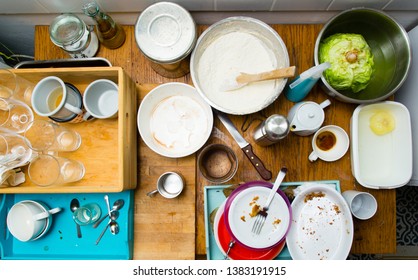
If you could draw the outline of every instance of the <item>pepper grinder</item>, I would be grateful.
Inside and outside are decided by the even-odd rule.
[[[278,114],[273,114],[265,120],[255,129],[253,133],[253,137],[257,144],[263,146],[268,146],[276,143],[280,140],[286,137],[289,132],[289,123],[286,117]]]

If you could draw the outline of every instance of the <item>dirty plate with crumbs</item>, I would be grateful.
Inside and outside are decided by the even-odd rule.
[[[351,249],[353,238],[353,220],[348,206],[341,194],[333,188],[323,184],[317,184],[309,187],[301,191],[296,197],[292,203],[292,222],[290,230],[287,236],[286,243],[292,259],[317,260],[325,260],[336,259],[342,260],[346,259]]]

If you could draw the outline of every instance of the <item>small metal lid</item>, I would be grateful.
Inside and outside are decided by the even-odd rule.
[[[68,14],[63,14],[55,18],[49,27],[49,31],[50,37],[53,43],[59,46],[64,46],[71,45],[75,43],[82,38],[87,29],[85,23],[78,17],[76,15],[67,13]]]
[[[289,131],[289,123],[287,119],[287,118],[281,115],[276,114],[271,116],[265,121],[265,130],[268,137],[273,140],[279,140],[287,136],[287,135]]]
[[[150,59],[158,63],[174,63],[179,61],[186,57],[193,49],[197,38],[196,25],[190,13],[178,4],[165,2],[159,2],[145,9],[140,15],[135,25],[135,38],[138,46],[144,55]]]

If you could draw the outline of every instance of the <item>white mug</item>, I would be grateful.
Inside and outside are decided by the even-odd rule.
[[[118,85],[112,81],[107,79],[100,79],[96,80],[88,85],[84,93],[83,100],[84,106],[87,112],[84,115],[84,120],[87,120],[93,117],[101,119],[109,118],[113,118],[117,117],[118,113]]]
[[[312,146],[313,150],[309,156],[309,160],[312,162],[317,160],[319,158],[325,161],[335,161],[339,159],[345,155],[348,150],[349,146],[349,138],[347,134],[341,127],[333,125],[329,125],[321,128],[315,133],[312,139]]]
[[[33,91],[31,99],[32,109],[40,116],[48,117],[58,122],[69,122],[78,116],[83,114],[82,107],[82,98],[80,92],[73,85],[66,83],[60,78],[53,76],[48,76],[37,83]]]
[[[45,234],[49,228],[51,223],[51,215],[60,212],[62,208],[56,207],[58,208],[49,209],[47,206],[35,201],[28,200],[24,200],[17,203],[12,206],[8,213],[7,218],[7,226],[12,235],[17,239],[23,242],[35,240],[39,238]]]
[[[369,218],[373,217],[377,210],[377,202],[374,196],[367,192],[362,192],[353,190],[343,191],[342,195],[347,202],[352,213],[354,217],[363,220],[369,219]]]

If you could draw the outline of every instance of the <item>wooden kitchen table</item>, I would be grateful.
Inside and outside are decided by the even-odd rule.
[[[138,156],[138,169],[138,186],[135,193],[134,230],[134,259],[203,259],[206,255],[203,186],[212,185],[202,177],[196,166],[197,153],[188,157],[177,159],[165,158],[148,149],[138,134]],[[287,100],[282,93],[273,104],[260,112],[246,116],[231,116],[232,120],[239,129],[245,121],[251,125],[242,134],[253,145],[254,151],[262,160],[267,168],[272,171],[274,180],[280,168],[285,165],[288,169],[284,182],[324,180],[339,180],[342,191],[352,189],[370,192],[376,197],[379,206],[376,215],[368,221],[354,220],[354,238],[351,253],[364,253],[379,254],[396,252],[396,190],[374,190],[361,187],[352,176],[349,152],[339,161],[329,163],[319,160],[313,163],[309,162],[308,156],[311,151],[311,137],[297,136],[291,133],[283,140],[272,146],[262,147],[253,142],[251,133],[261,120],[274,113],[287,115],[293,103]],[[139,103],[147,93],[158,84],[175,81],[193,84],[190,75],[175,79],[171,79],[160,76],[152,70],[149,63],[140,52],[135,42],[133,26],[124,26],[127,35],[125,44],[120,49],[110,50],[101,47],[96,56],[106,58],[115,66],[121,66],[137,84],[138,99]],[[315,41],[322,25],[271,25],[282,37],[287,47],[291,65],[296,65],[299,73],[313,66],[313,53]],[[262,179],[219,121],[215,117],[213,133],[207,144],[214,142],[225,143],[234,149],[239,159],[239,167],[235,177],[227,184],[235,184]],[[317,85],[305,99],[320,103],[328,98],[332,104],[325,109],[325,120],[324,125],[333,124],[340,126],[350,133],[349,122],[356,105],[340,102],[326,95]],[[179,198],[169,200],[158,195],[152,198],[146,196],[147,192],[155,189],[158,177],[165,171],[178,171],[184,176],[187,186]],[[35,30],[35,60],[68,58],[66,53],[51,43],[47,26],[37,26]],[[199,26],[200,33],[208,26]]]

